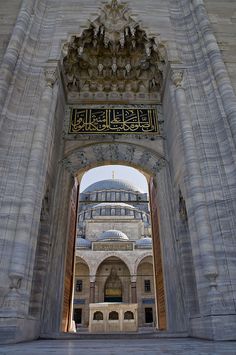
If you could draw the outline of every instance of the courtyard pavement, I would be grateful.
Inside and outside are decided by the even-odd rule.
[[[162,354],[175,355],[179,354],[184,355],[236,355],[236,342],[216,342],[204,340],[199,340],[188,338],[182,339],[111,339],[102,339],[96,340],[92,339],[86,340],[38,340],[31,342],[9,345],[0,346],[0,354],[3,355],[13,354],[18,355],[48,355],[52,354],[63,355],[123,355],[129,354],[138,355],[157,355]]]

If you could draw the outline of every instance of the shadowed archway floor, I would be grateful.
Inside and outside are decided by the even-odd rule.
[[[204,340],[200,340],[188,338],[180,339],[129,339],[128,337],[121,339],[99,339],[95,340],[91,339],[85,340],[40,340],[31,342],[12,345],[8,345],[0,347],[0,354],[3,355],[13,354],[18,355],[40,355],[42,354],[73,355],[77,354],[82,355],[122,355],[126,354],[141,355],[156,355],[162,354],[175,355],[179,354],[194,355],[224,355],[228,354],[232,355],[236,355],[236,342],[216,342]]]

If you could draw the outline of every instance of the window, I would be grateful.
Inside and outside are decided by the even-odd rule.
[[[134,319],[134,315],[133,312],[129,311],[126,311],[124,314],[124,318],[125,320],[129,320]]]
[[[99,321],[103,320],[103,313],[99,311],[96,311],[93,316],[93,320]]]
[[[144,291],[147,292],[151,292],[151,285],[150,280],[144,280]]]
[[[114,311],[113,311],[109,313],[109,320],[118,320],[119,318],[118,312]]]
[[[153,323],[153,312],[152,308],[145,308],[145,323]]]
[[[76,292],[82,292],[83,286],[83,281],[81,280],[76,280],[76,288],[75,286]]]
[[[78,308],[79,309],[74,309],[74,320],[76,324],[81,324],[82,322],[82,309]]]

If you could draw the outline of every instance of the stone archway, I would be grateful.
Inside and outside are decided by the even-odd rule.
[[[104,7],[102,15],[93,21],[90,27],[83,31],[82,36],[75,36],[65,45],[62,62],[62,80],[65,85],[67,104],[87,104],[86,108],[90,108],[94,104],[114,104],[124,105],[128,103],[131,110],[141,103],[141,108],[161,110],[161,98],[164,88],[164,80],[167,74],[167,62],[165,48],[160,42],[148,36],[130,16],[125,4],[113,1]],[[58,174],[57,187],[60,195],[56,199],[55,203],[58,209],[55,214],[54,221],[55,228],[58,233],[55,238],[67,251],[69,237],[65,235],[65,226],[68,222],[66,214],[62,212],[62,205],[68,205],[69,191],[68,187],[72,178],[76,177],[79,182],[83,173],[87,170],[94,167],[107,164],[122,164],[134,167],[142,171],[152,183],[151,188],[156,184],[157,188],[152,195],[154,206],[158,205],[156,198],[159,194],[162,209],[169,217],[162,221],[160,227],[168,234],[161,233],[159,238],[158,212],[154,216],[154,230],[159,239],[158,258],[165,263],[167,244],[174,245],[174,226],[168,221],[172,218],[173,190],[170,181],[169,168],[166,157],[161,125],[163,121],[163,116],[161,112],[157,124],[160,128],[153,134],[145,134],[145,132],[129,135],[124,132],[120,134],[88,134],[84,136],[76,132],[69,132],[70,121],[68,116],[70,110],[68,106],[65,119],[64,146]],[[176,268],[175,282],[170,282],[172,270],[166,261],[166,269],[159,265],[159,270],[164,270],[165,274],[160,283],[162,291],[160,298],[162,302],[168,304],[169,329],[177,329],[184,330],[186,326],[181,281],[178,275],[178,268]],[[95,66],[87,60],[91,51],[98,48],[106,52],[107,58]],[[105,21],[114,15],[120,20],[118,30],[114,32]],[[129,63],[130,58],[129,45],[133,46],[134,52],[139,51],[137,58],[143,57],[143,61]],[[67,260],[63,260],[61,269],[57,276],[59,282],[64,284],[64,271]],[[47,299],[44,309],[46,313],[55,308],[52,297]],[[125,58],[129,62],[121,63],[117,46],[128,53]],[[180,294],[179,298],[172,302],[173,287]],[[58,317],[50,329],[60,329],[60,321]],[[173,263],[178,261],[178,256],[174,246],[172,252]],[[123,72],[124,92],[120,86],[119,75]],[[57,302],[58,308],[62,303],[63,296],[60,292]],[[92,58],[102,59],[93,53]],[[122,33],[126,33],[125,38],[118,36]],[[48,332],[47,323],[44,331]],[[166,298],[163,296],[166,289]],[[63,191],[59,190],[63,185]],[[49,279],[53,277],[49,274]]]
[[[93,167],[101,165],[112,164],[124,164],[138,168],[144,172],[149,178],[152,176],[156,176],[166,164],[164,157],[160,155],[159,151],[155,151],[154,149],[148,149],[136,144],[120,143],[107,143],[102,143],[83,146],[82,148],[73,149],[66,157],[63,161],[64,169],[80,179],[83,172]],[[129,267],[132,271],[131,275],[136,273],[134,272],[134,265]],[[163,302],[164,298],[164,294],[160,296],[159,302]],[[96,265],[93,265],[94,273],[95,274]],[[164,293],[164,285],[161,286]],[[162,262],[160,257],[158,262]],[[165,278],[162,277],[162,283]]]

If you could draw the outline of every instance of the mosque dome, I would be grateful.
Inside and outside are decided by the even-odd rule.
[[[119,179],[108,179],[106,180],[102,180],[94,183],[87,187],[82,193],[89,193],[97,191],[108,190],[119,190],[130,191],[140,193],[141,191],[133,184],[128,181]]]
[[[137,249],[148,249],[152,248],[152,238],[148,237],[142,237],[142,238],[137,241],[136,241],[135,245]]]
[[[76,239],[76,247],[80,249],[90,249],[91,247],[91,242],[88,240],[80,237]]]
[[[116,208],[114,207],[120,208],[118,207],[125,208],[130,208],[134,209],[135,207],[131,205],[125,203],[119,202],[103,202],[105,203],[100,203],[94,206],[93,207],[93,208],[112,207]]]
[[[126,234],[118,230],[108,230],[104,232],[99,236],[98,241],[125,241],[129,240],[129,239]]]

